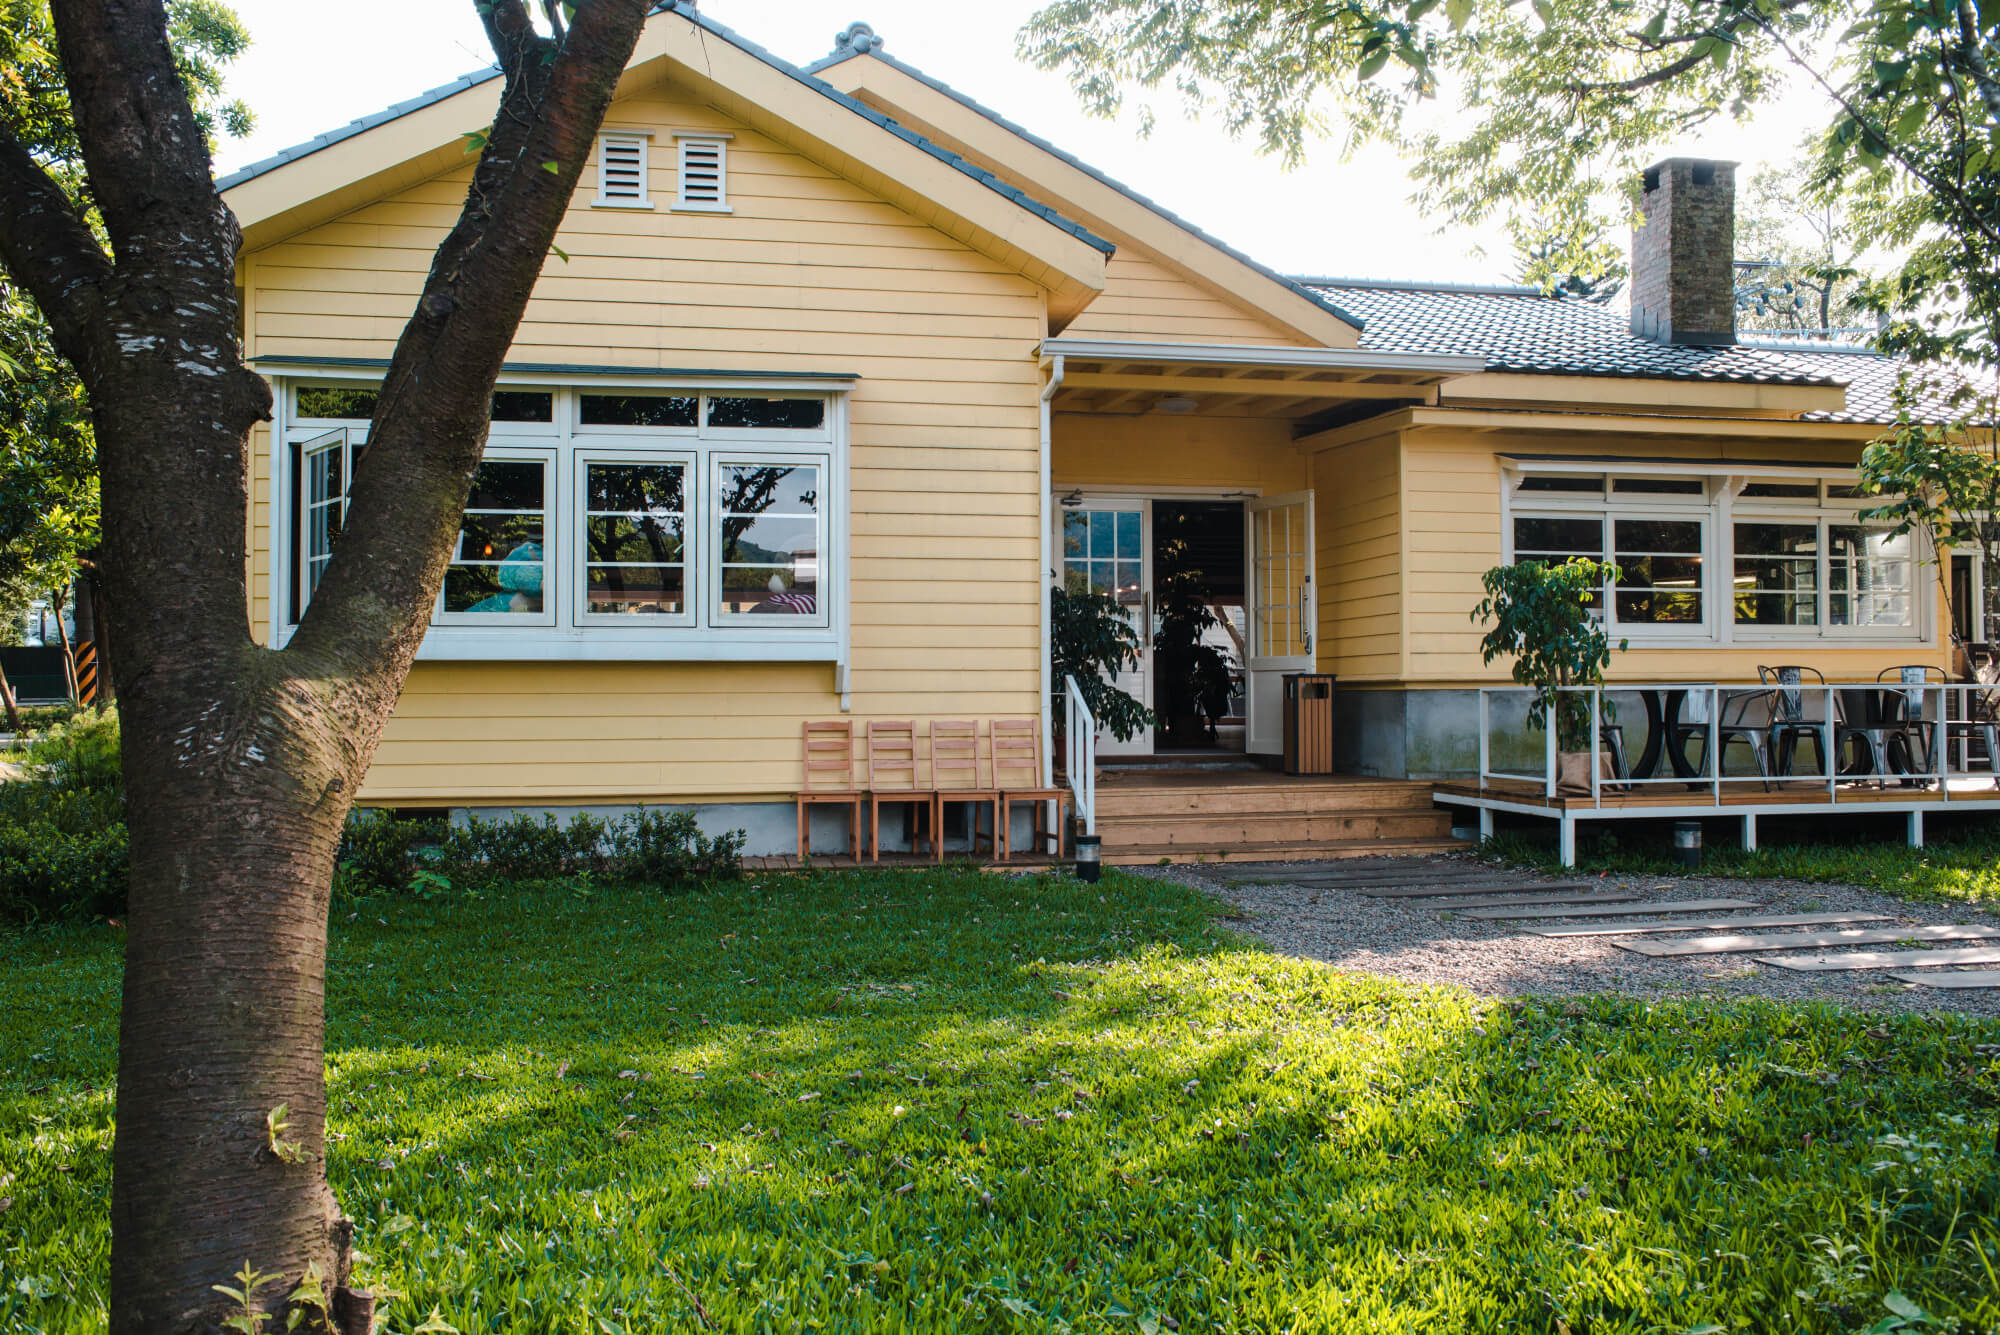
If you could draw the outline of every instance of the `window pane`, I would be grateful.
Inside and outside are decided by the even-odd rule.
[[[1541,476],[1534,475],[1521,478],[1517,490],[1523,492],[1583,493],[1602,495],[1605,481],[1600,477]]]
[[[730,465],[722,467],[717,507],[720,530],[721,611],[726,614],[816,615],[820,559],[818,509],[819,469],[811,465]],[[1097,514],[1092,514],[1094,548]]]
[[[1086,557],[1089,528],[1089,514],[1068,510],[1064,515],[1064,555],[1067,560]]]
[[[1838,524],[1828,526],[1829,554],[1829,624],[1840,626],[1912,626],[1915,603],[1911,596],[1914,568],[1909,534],[1893,537],[1884,531]]]
[[[1738,625],[1813,625],[1818,623],[1818,524],[1812,523],[1791,524],[1748,522],[1735,524],[1734,615]]]
[[[1095,558],[1108,558],[1114,556],[1115,544],[1115,514],[1104,511],[1093,511],[1090,516],[1090,544],[1089,555]]]
[[[580,415],[582,424],[639,427],[691,427],[696,426],[698,399],[691,395],[655,395],[635,394],[585,394],[581,396]]]
[[[1760,498],[1817,500],[1819,493],[1817,484],[1807,483],[1750,483],[1744,487],[1741,495],[1746,498]]]
[[[1563,559],[1579,556],[1594,560],[1603,559],[1603,521],[1597,518],[1520,517],[1514,521],[1516,559]]]
[[[493,460],[480,464],[451,565],[445,574],[442,611],[481,615],[531,615],[543,612],[546,575],[546,462],[532,460]]]
[[[767,398],[711,396],[708,401],[708,426],[718,428],[747,428],[781,430],[817,429],[825,423],[825,401],[818,398]]]
[[[590,463],[585,470],[585,526],[586,612],[590,614],[677,615],[687,612],[685,526],[686,464],[676,463]]]
[[[1698,521],[1643,520],[1618,519],[1613,524],[1614,547],[1613,560],[1619,571],[1614,600],[1616,620],[1632,624],[1697,624],[1704,620],[1703,593],[1702,524]]]
[[[490,418],[494,422],[549,423],[553,421],[553,393],[544,391],[498,391],[492,397]]]
[[[375,387],[328,387],[302,386],[297,391],[297,411],[301,417],[338,419],[369,420],[373,417],[378,396]]]
[[[1141,539],[1142,515],[1135,511],[1127,511],[1118,513],[1116,556],[1122,560],[1139,560],[1141,556]]]
[[[1613,483],[1613,490],[1618,493],[1639,494],[1688,495],[1700,496],[1704,494],[1704,483],[1698,478],[1618,478]]]

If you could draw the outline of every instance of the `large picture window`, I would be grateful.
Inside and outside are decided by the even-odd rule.
[[[1910,536],[1897,537],[1857,519],[1857,510],[1871,502],[1844,486],[1813,480],[1704,477],[1637,477],[1545,474],[1519,477],[1510,494],[1512,560],[1555,562],[1587,558],[1617,565],[1618,580],[1592,603],[1616,629],[1662,642],[1698,637],[1756,643],[1812,638],[1914,638],[1921,634],[1916,551]]]
[[[836,393],[611,385],[566,388],[507,385],[495,394],[487,452],[473,485],[423,652],[427,657],[839,658],[843,651],[844,399]],[[376,389],[368,382],[292,386],[280,482],[291,494],[288,585],[294,592],[277,631],[297,622],[320,579],[341,530]]]

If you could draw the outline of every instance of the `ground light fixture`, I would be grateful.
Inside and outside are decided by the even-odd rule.
[[[1074,839],[1076,858],[1075,873],[1079,881],[1096,884],[1101,878],[1101,837],[1094,835],[1079,835]]]

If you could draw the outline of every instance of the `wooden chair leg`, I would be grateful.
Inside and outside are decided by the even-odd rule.
[[[808,857],[809,833],[808,804],[803,800],[796,802],[797,820],[797,854],[802,863]]]
[[[850,805],[850,836],[851,854],[857,864],[861,863],[861,825],[860,798],[854,798]]]

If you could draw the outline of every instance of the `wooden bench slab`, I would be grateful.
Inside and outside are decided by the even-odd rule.
[[[1515,892],[1573,892],[1604,888],[1594,881],[1541,882],[1490,880],[1428,884],[1413,881],[1400,886],[1380,888],[1359,888],[1357,892],[1366,897],[1390,899],[1466,896]]]
[[[1641,898],[1641,892],[1608,890],[1577,893],[1526,891],[1469,899],[1450,899],[1406,905],[1450,912],[1475,909],[1571,904],[1619,904],[1629,908],[1630,902]]]
[[[1787,958],[1758,958],[1756,962],[1801,972],[1822,972],[1898,968],[1940,967],[1959,964],[2000,964],[2000,948],[1976,947],[1970,948],[1924,951],[1888,952],[1860,952],[1807,959]]]
[[[1465,917],[1483,920],[1515,920],[1602,916],[1624,913],[1635,914],[1674,914],[1760,908],[1761,904],[1750,901],[1723,899],[1638,903],[1626,903],[1598,908],[1587,907],[1574,909],[1499,909],[1468,912]]]
[[[1524,930],[1541,937],[1561,937],[1701,931],[1729,931],[1740,928],[1807,926],[1820,924],[1892,921],[1891,915],[1876,913],[1812,913],[1791,915],[1784,914],[1715,919],[1701,922],[1662,923],[1643,920],[1617,921],[1567,927],[1530,928]]]
[[[1895,973],[1890,976],[1904,982],[1945,989],[2000,989],[2000,970],[1967,970],[1958,972],[1919,974]]]
[[[1892,927],[1756,936],[1735,935],[1702,937],[1688,940],[1618,942],[1621,949],[1652,957],[1693,956],[1771,950],[1789,950],[1908,941],[1975,940],[2000,937],[2000,928],[1969,926],[1930,926],[1913,928]]]

